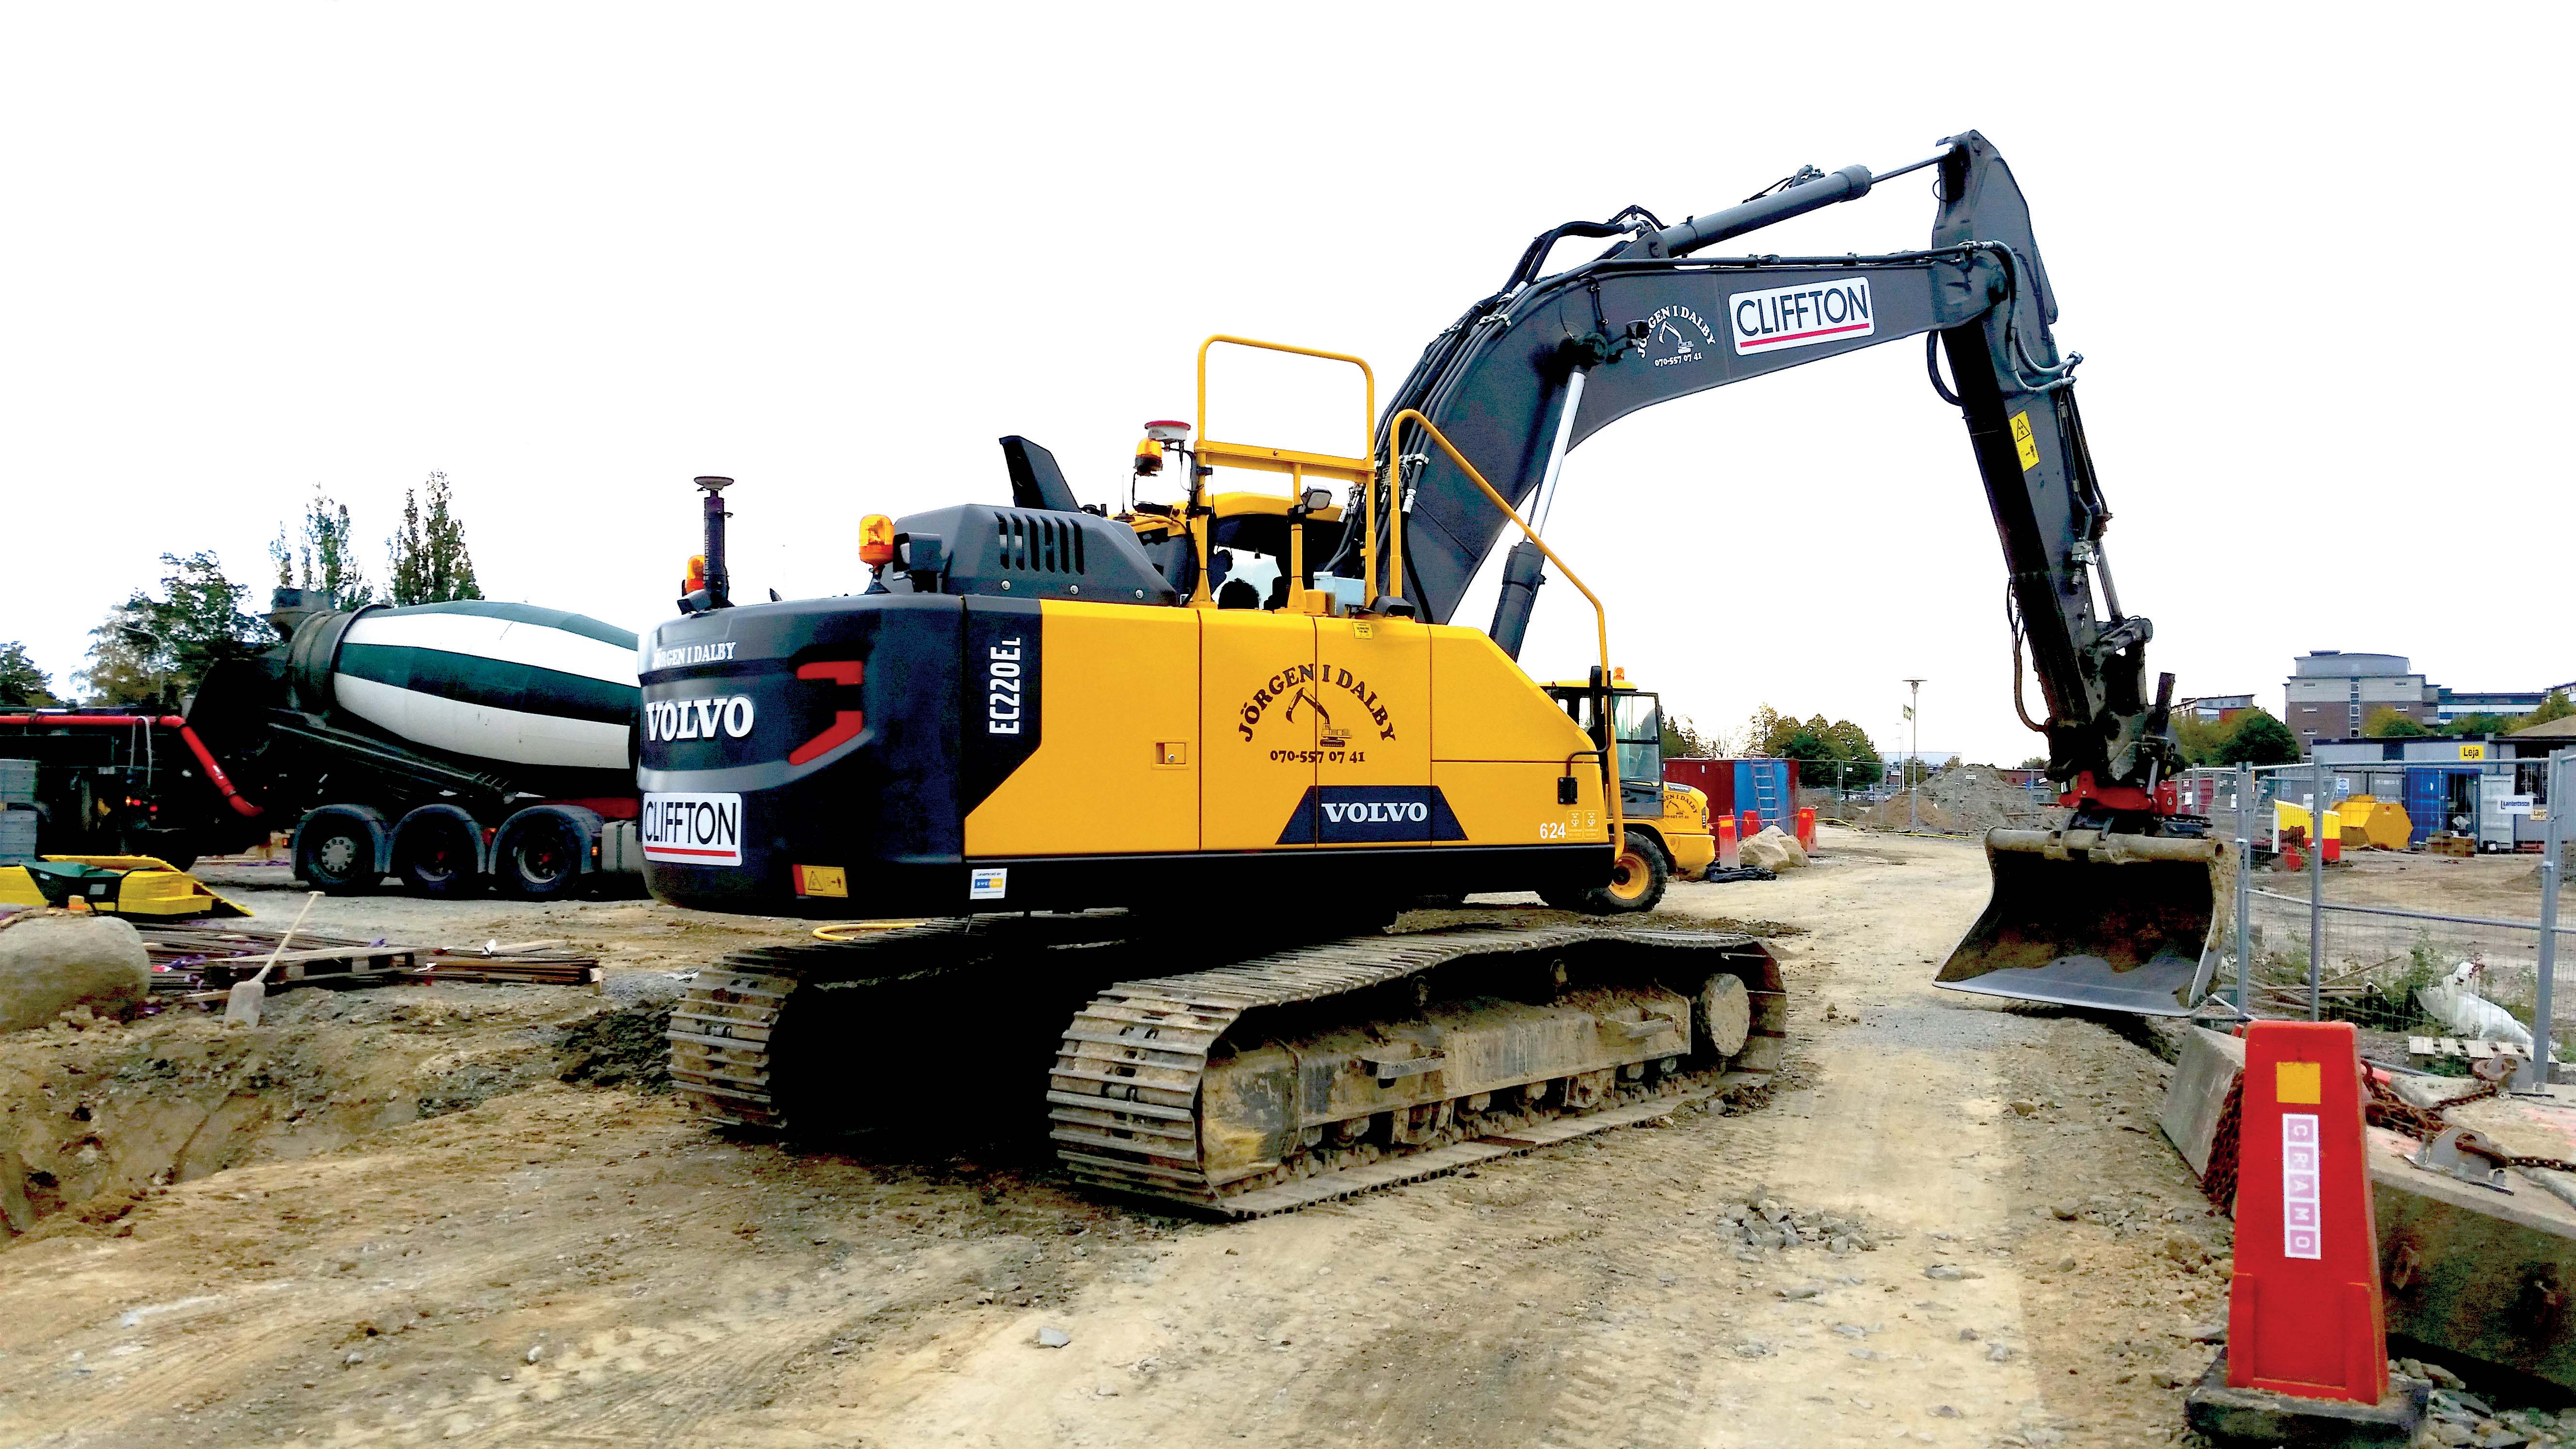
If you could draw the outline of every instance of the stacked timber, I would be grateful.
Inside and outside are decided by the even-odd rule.
[[[560,941],[539,941],[458,948],[395,944],[384,938],[364,940],[299,929],[286,951],[277,952],[281,930],[249,923],[198,921],[164,924],[135,922],[154,967],[154,985],[157,992],[187,994],[226,988],[257,973],[276,951],[276,968],[268,976],[270,989],[301,984],[377,984],[404,979],[564,985],[594,984],[603,976],[597,958],[568,951]]]

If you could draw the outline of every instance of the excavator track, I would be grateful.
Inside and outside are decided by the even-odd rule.
[[[1586,923],[1541,928],[1475,927],[1330,942],[1191,973],[1113,985],[1081,1012],[1066,1030],[1047,1096],[1058,1155],[1075,1178],[1102,1189],[1236,1218],[1261,1216],[1458,1170],[1486,1160],[1669,1114],[1678,1104],[1757,1085],[1779,1064],[1786,1010],[1775,962],[1747,935]],[[1287,1014],[1394,991],[1415,982],[1411,1016],[1294,1023]],[[1712,1042],[1694,1002],[1720,977],[1741,986],[1739,1032]],[[1559,999],[1553,1006],[1467,995],[1530,966]],[[1286,1069],[1241,1073],[1246,1058],[1286,1054]]]
[[[1264,1215],[1426,1177],[1670,1113],[1677,1105],[1758,1085],[1779,1063],[1786,1015],[1776,964],[1756,939],[1735,934],[1611,924],[1483,926],[1341,938],[1155,979],[1120,979],[1120,963],[1173,959],[1169,937],[1144,940],[1138,922],[1110,915],[943,921],[855,940],[738,951],[701,973],[671,1019],[672,1072],[679,1091],[720,1122],[771,1132],[806,1126],[832,1107],[868,1100],[873,1077],[917,1078],[868,1050],[904,1044],[961,1077],[992,1063],[971,1060],[1011,1035],[976,1029],[986,1002],[1015,995],[1065,1002],[1030,1055],[1003,1045],[1003,1060],[1046,1071],[1044,1108],[1059,1158],[1074,1178],[1098,1189],[1232,1218]]]
[[[857,1000],[911,991],[914,999],[936,1003],[945,995],[964,1003],[977,989],[996,989],[986,976],[1043,959],[1059,948],[1078,948],[1113,941],[1128,929],[1123,915],[1105,913],[1058,917],[951,918],[847,940],[758,948],[730,953],[698,975],[674,1010],[668,1033],[675,1089],[701,1111],[727,1125],[772,1131],[788,1129],[791,1115],[810,1116],[813,1102],[797,1103],[797,1072],[827,1091],[838,1087],[833,1072],[840,1065],[856,1087],[866,1073],[865,1043],[834,1039],[853,1028],[845,1010]],[[800,1049],[793,1038],[796,1017],[824,1019]],[[936,1030],[933,1022],[898,1023],[922,1031]]]

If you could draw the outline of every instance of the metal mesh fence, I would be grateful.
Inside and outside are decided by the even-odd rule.
[[[2553,967],[2557,951],[2542,951],[2540,920],[2556,901],[2539,856],[2524,854],[2466,862],[2356,851],[2348,861],[2317,868],[2304,839],[2320,782],[2313,766],[2295,765],[2250,771],[2196,769],[2177,782],[2186,811],[2209,816],[2214,837],[2247,841],[2251,867],[2240,897],[2231,865],[2217,902],[2224,955],[2212,990],[2236,999],[2236,945],[2241,931],[2249,964],[2241,999],[2250,1015],[2309,1017],[2344,1020],[2369,1030],[2439,1037],[2469,1034],[2426,1007],[2425,989],[2462,986],[2529,1026],[2547,1001],[2561,1061],[2576,1009]],[[2331,810],[2341,794],[2373,793],[2358,780],[2341,793],[2331,772],[2323,780]],[[2541,979],[2544,959],[2553,962],[2546,992]]]

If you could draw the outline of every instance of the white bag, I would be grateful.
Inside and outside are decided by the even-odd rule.
[[[2459,1038],[2507,1042],[2529,1049],[2533,1042],[2532,1034],[2507,1011],[2471,990],[2467,983],[2475,968],[2470,962],[2461,962],[2443,982],[2417,990],[2417,1004],[2447,1028],[2449,1033]]]

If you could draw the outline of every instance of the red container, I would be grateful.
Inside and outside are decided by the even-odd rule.
[[[1753,757],[1749,758],[1685,758],[1665,760],[1664,778],[1669,782],[1691,786],[1708,796],[1711,819],[1758,814],[1754,832],[1766,825],[1792,830],[1797,797],[1795,762],[1775,758]]]

